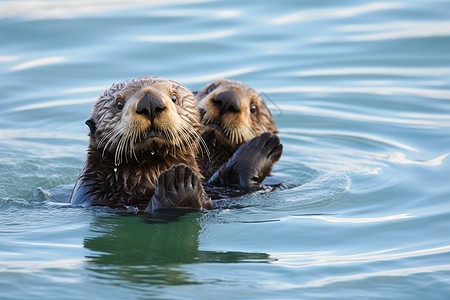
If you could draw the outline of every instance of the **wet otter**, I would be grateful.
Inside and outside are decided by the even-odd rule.
[[[275,122],[270,111],[257,92],[244,83],[228,79],[220,79],[206,86],[196,94],[196,98],[199,103],[202,116],[203,127],[201,131],[202,137],[206,143],[210,152],[210,157],[202,156],[197,160],[203,176],[207,179],[210,184],[223,185],[237,184],[243,187],[253,187],[258,186],[270,172],[275,162],[279,160],[282,152],[282,147],[279,138],[274,134],[278,133]]]
[[[86,123],[90,129],[90,140],[86,163],[72,193],[70,202],[75,205],[104,205],[112,207],[136,207],[147,212],[170,207],[187,207],[200,208],[205,207],[205,195],[201,182],[202,176],[195,160],[201,144],[199,132],[201,127],[198,106],[191,91],[177,82],[157,77],[142,77],[114,84],[102,94],[94,106],[89,119]]]

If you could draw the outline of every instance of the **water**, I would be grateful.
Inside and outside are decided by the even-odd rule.
[[[442,1],[260,1],[165,1],[165,5],[152,1],[93,1],[0,2],[0,263],[0,299],[140,299],[145,298],[172,299],[330,298],[445,299],[450,293],[450,187],[450,89],[450,1]],[[240,207],[178,216],[152,218],[102,209],[71,208],[67,203],[71,189],[85,160],[88,128],[83,124],[99,94],[114,82],[143,75],[156,75],[176,80],[195,90],[220,77],[240,79],[264,94],[276,118],[285,152],[274,168],[273,177],[284,182],[289,189],[249,195],[235,199]]]

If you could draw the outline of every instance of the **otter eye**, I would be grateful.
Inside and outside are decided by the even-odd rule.
[[[175,103],[176,103],[178,99],[176,94],[172,94],[171,97],[172,101]]]
[[[120,111],[123,109],[124,105],[125,105],[123,100],[121,99],[119,99],[116,104],[116,108]]]
[[[255,104],[252,104],[250,108],[250,111],[252,114],[256,114],[257,110],[257,108]]]
[[[215,88],[213,84],[212,86],[209,87],[207,91],[208,94],[212,92]]]

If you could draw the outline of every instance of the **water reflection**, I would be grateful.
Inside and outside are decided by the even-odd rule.
[[[92,237],[87,237],[84,242],[84,247],[93,252],[87,257],[87,269],[94,272],[94,276],[101,279],[114,280],[119,280],[123,282],[158,284],[195,284],[183,268],[184,264],[211,263],[266,263],[270,261],[269,254],[263,253],[206,251],[199,250],[199,233],[201,229],[198,221],[199,213],[188,213],[181,210],[159,214],[154,216],[118,215],[110,215],[97,218],[91,226]]]

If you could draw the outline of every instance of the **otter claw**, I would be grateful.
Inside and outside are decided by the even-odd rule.
[[[273,166],[279,159],[282,153],[282,145],[278,136],[270,132],[266,132],[261,135],[254,138],[240,147],[228,161],[228,162],[221,166],[217,172],[213,174],[208,182],[209,184],[226,186],[227,185],[239,185],[245,188],[258,188],[263,180],[269,175]]]
[[[179,164],[171,167],[160,175],[155,193],[145,211],[145,212],[149,212],[161,209],[177,207],[203,208],[204,204],[204,191],[199,179],[191,168],[183,164]]]

